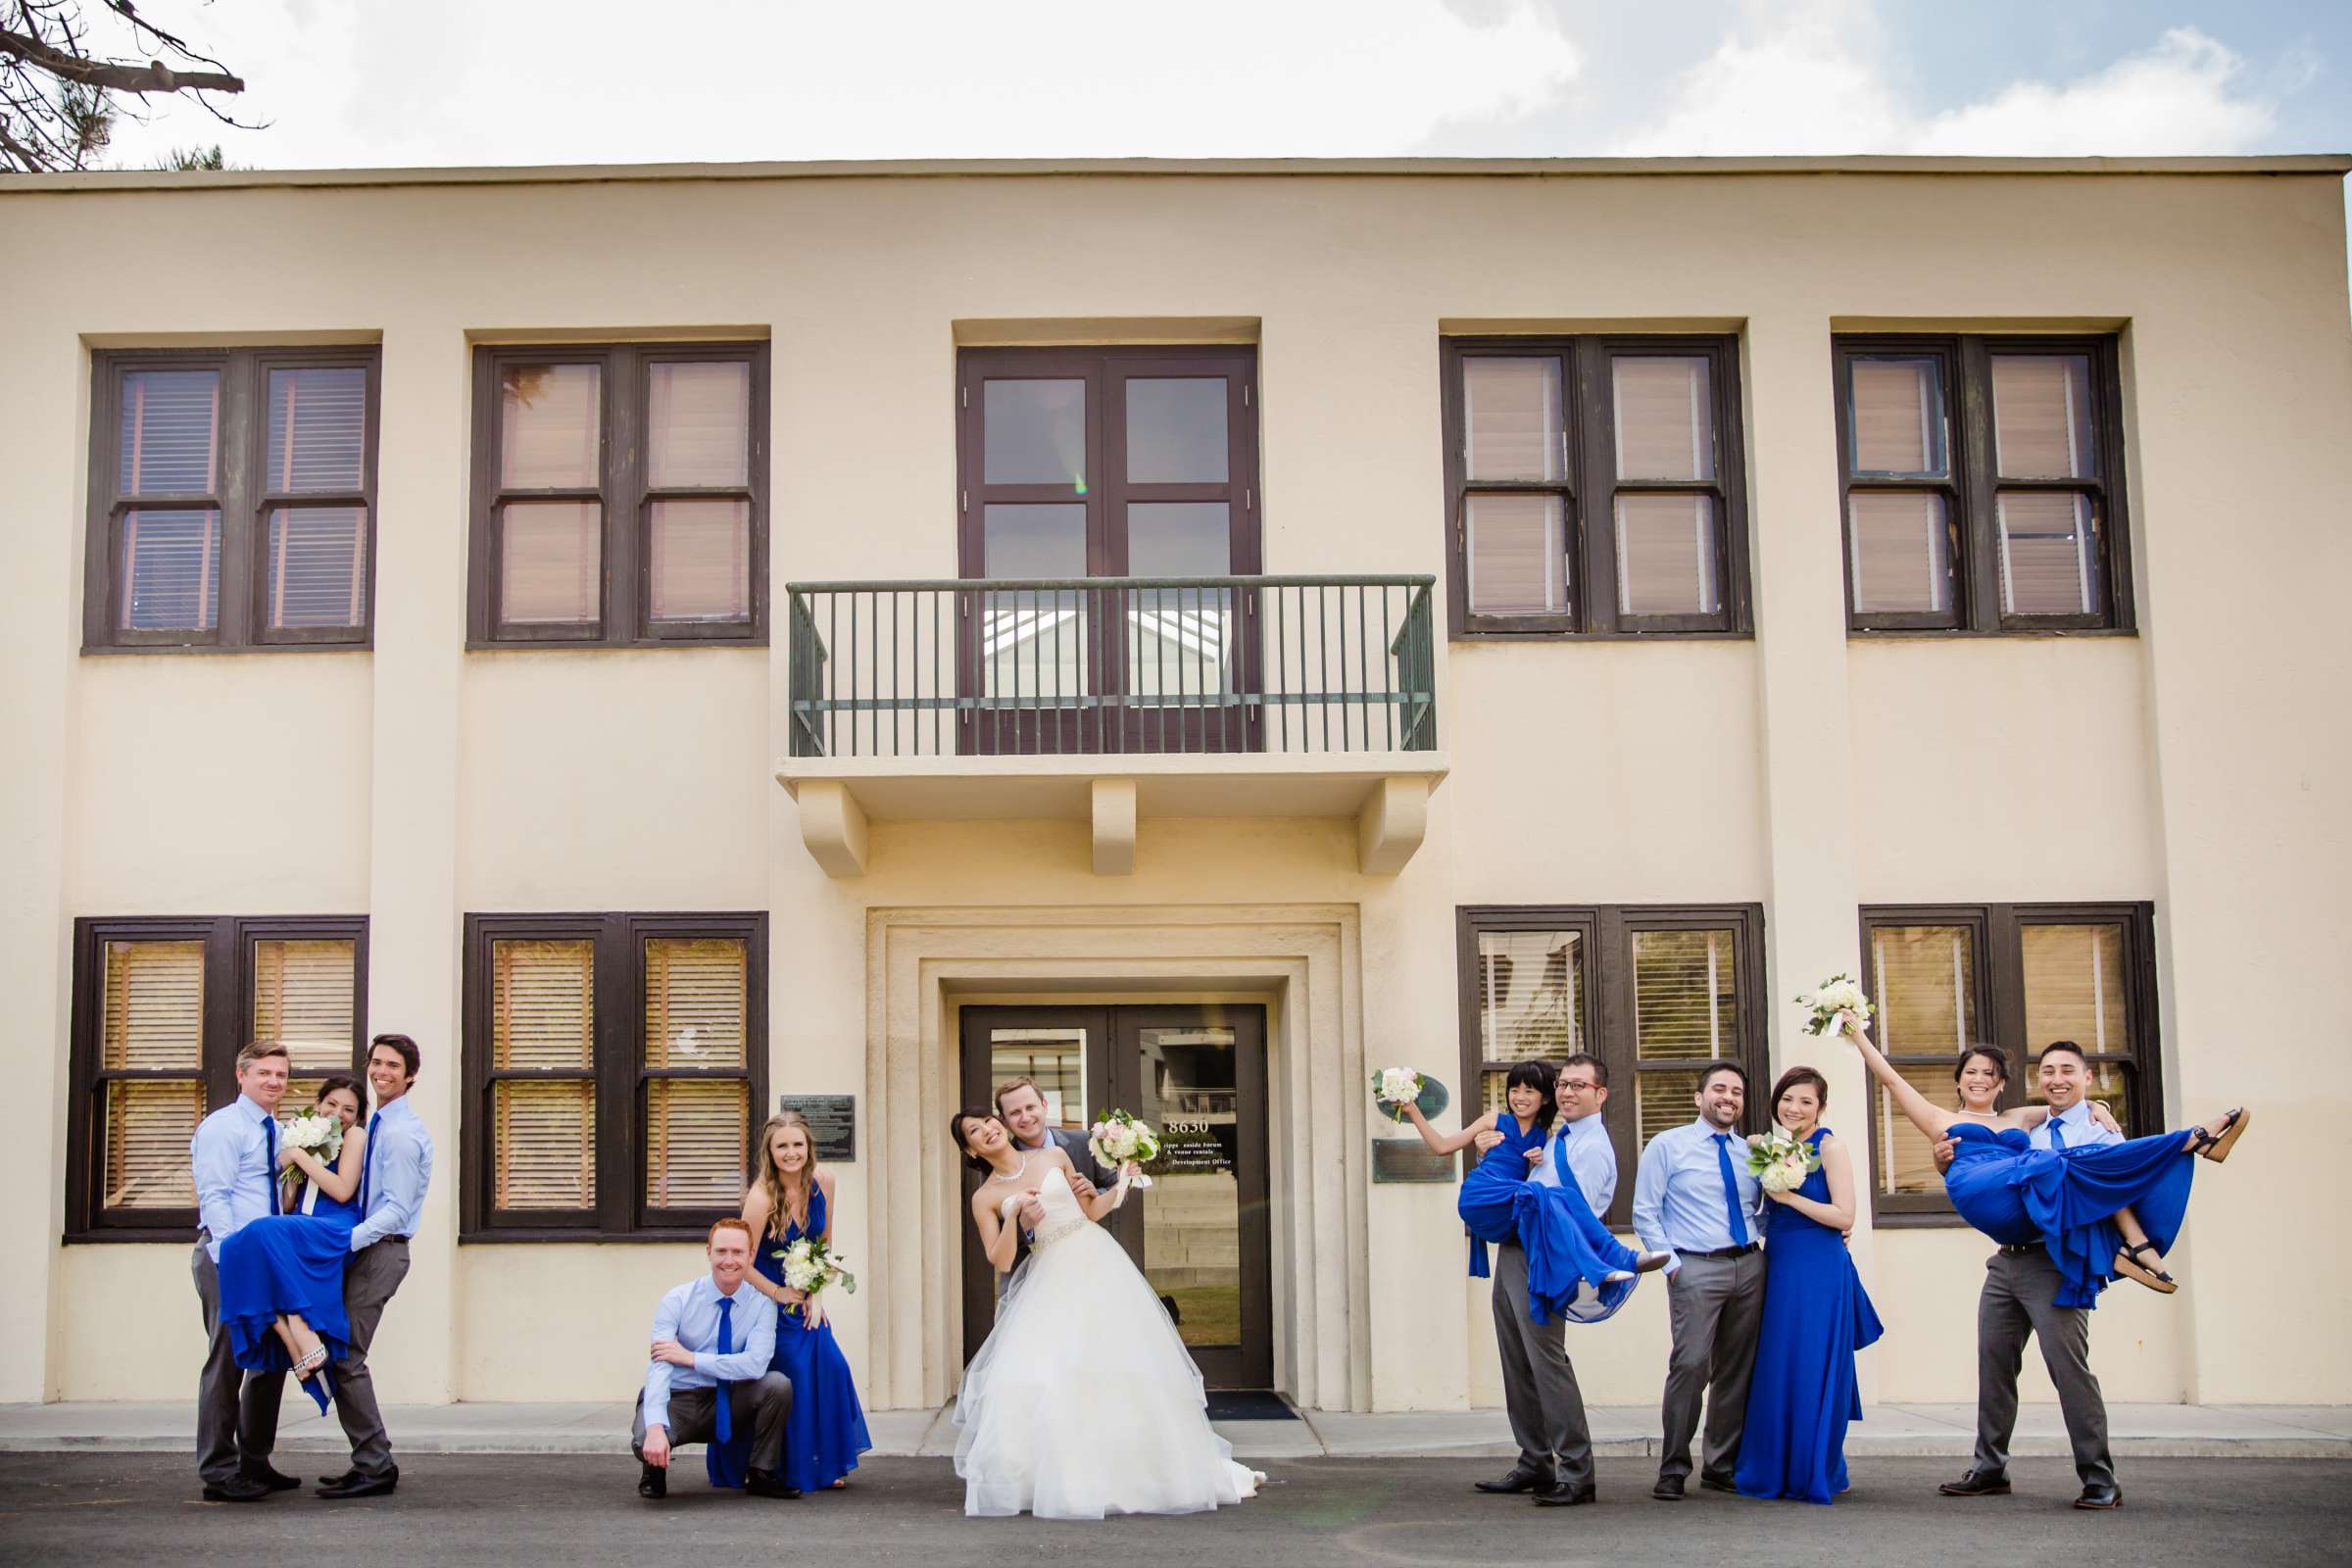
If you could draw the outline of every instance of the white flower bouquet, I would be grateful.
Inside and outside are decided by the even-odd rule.
[[[1375,1100],[1393,1120],[1400,1122],[1404,1119],[1404,1106],[1419,1101],[1427,1082],[1418,1071],[1405,1067],[1387,1067],[1372,1074],[1372,1089]]]
[[[804,1237],[774,1250],[773,1254],[781,1263],[785,1284],[811,1297],[829,1287],[839,1285],[846,1294],[856,1294],[856,1278],[844,1266],[823,1237]]]
[[[334,1116],[305,1113],[297,1116],[280,1130],[279,1137],[283,1147],[303,1150],[330,1167],[339,1156],[344,1139],[344,1130],[340,1119]],[[288,1164],[280,1177],[289,1191],[299,1187],[306,1177],[299,1167]]]
[[[1794,999],[1797,1004],[1811,1009],[1812,1016],[1806,1027],[1806,1033],[1818,1037],[1840,1032],[1838,1014],[1849,1011],[1862,1026],[1868,1027],[1875,1010],[1852,976],[1840,973],[1827,979],[1811,993],[1801,994]]]
[[[1748,1171],[1766,1192],[1788,1193],[1801,1186],[1811,1172],[1819,1168],[1821,1160],[1817,1151],[1786,1129],[1776,1126],[1767,1136],[1749,1146],[1747,1159]]]
[[[1113,1108],[1094,1123],[1090,1131],[1089,1150],[1101,1164],[1116,1170],[1131,1160],[1140,1166],[1157,1157],[1160,1152],[1160,1141],[1152,1129],[1124,1110]],[[1131,1186],[1149,1189],[1152,1184],[1151,1179],[1139,1171],[1131,1180]]]

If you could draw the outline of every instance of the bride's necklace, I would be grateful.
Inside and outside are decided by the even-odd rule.
[[[1009,1183],[1017,1181],[1027,1173],[1030,1163],[1030,1158],[1025,1155],[1018,1170],[1011,1176],[1006,1176],[1000,1172],[992,1171],[990,1180]]]

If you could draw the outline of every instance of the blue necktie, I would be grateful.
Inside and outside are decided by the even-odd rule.
[[[1734,1245],[1744,1248],[1750,1240],[1729,1151],[1730,1134],[1718,1133],[1712,1136],[1717,1148],[1718,1161],[1726,1199],[1730,1227]]]
[[[2063,1151],[2067,1148],[2062,1126],[2062,1118],[2053,1114],[2048,1123],[2048,1129],[2051,1146],[2054,1151]]]
[[[730,1442],[732,1435],[730,1385],[726,1380],[714,1380],[714,1428],[717,1440],[721,1443]],[[732,1298],[723,1297],[718,1301],[719,1320],[717,1333],[716,1353],[722,1356],[732,1353],[734,1349],[731,1328]]]
[[[371,1180],[372,1163],[376,1153],[377,1136],[383,1112],[379,1110],[371,1116],[368,1129],[368,1144],[363,1162],[363,1179],[360,1187],[359,1213],[362,1219],[367,1218]]]
[[[266,1149],[266,1182],[270,1193],[270,1212],[273,1216],[281,1212],[278,1198],[278,1175],[275,1155],[277,1127],[274,1118],[266,1114],[264,1122]]]

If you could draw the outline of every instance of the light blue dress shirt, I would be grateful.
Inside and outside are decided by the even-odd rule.
[[[1553,1141],[1566,1141],[1568,1165],[1594,1215],[1604,1217],[1613,1199],[1618,1171],[1613,1145],[1606,1130],[1604,1117],[1596,1111],[1576,1121],[1562,1124]],[[1530,1171],[1529,1180],[1537,1185],[1557,1188],[1560,1183],[1550,1144],[1545,1146],[1544,1158]]]
[[[264,1124],[273,1118],[260,1104],[241,1094],[236,1101],[205,1117],[191,1140],[191,1157],[201,1224],[209,1234],[208,1250],[217,1263],[222,1243],[244,1225],[274,1212],[271,1189],[274,1178]]]
[[[405,1095],[382,1107],[366,1160],[368,1171],[367,1210],[351,1236],[351,1250],[355,1252],[387,1237],[414,1237],[432,1170],[433,1147],[428,1134]]]
[[[1652,1139],[1640,1158],[1633,1211],[1635,1231],[1644,1250],[1675,1252],[1714,1252],[1738,1245],[1731,1229],[1715,1136],[1718,1130],[1702,1116],[1684,1126],[1668,1129]],[[1764,1200],[1760,1187],[1745,1165],[1748,1149],[1743,1134],[1730,1132],[1728,1152],[1750,1241],[1760,1240]],[[1680,1267],[1679,1254],[1669,1271]]]
[[[2091,1120],[2088,1101],[2080,1101],[2065,1112],[2046,1119],[2029,1133],[2030,1144],[2034,1149],[2046,1150],[2056,1147],[2048,1130],[2055,1124],[2063,1127],[2065,1145],[2068,1149],[2096,1147],[2123,1141],[2120,1135]]]
[[[774,1348],[778,1315],[772,1302],[746,1279],[732,1294],[731,1338],[739,1348],[724,1356],[715,1353],[718,1336],[720,1292],[708,1273],[665,1294],[655,1312],[652,1340],[673,1340],[696,1354],[692,1369],[658,1360],[651,1362],[644,1387],[643,1405],[645,1426],[667,1426],[671,1391],[711,1387],[717,1383],[757,1380],[768,1370]]]

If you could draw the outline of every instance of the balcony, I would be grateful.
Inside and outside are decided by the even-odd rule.
[[[806,845],[833,876],[862,875],[870,820],[1063,817],[1091,821],[1098,873],[1132,871],[1137,819],[1148,816],[1355,817],[1362,870],[1393,875],[1420,845],[1429,796],[1446,772],[1437,742],[1432,577],[1366,576],[1217,576],[838,582],[787,585],[789,757],[775,776],[798,801]]]

